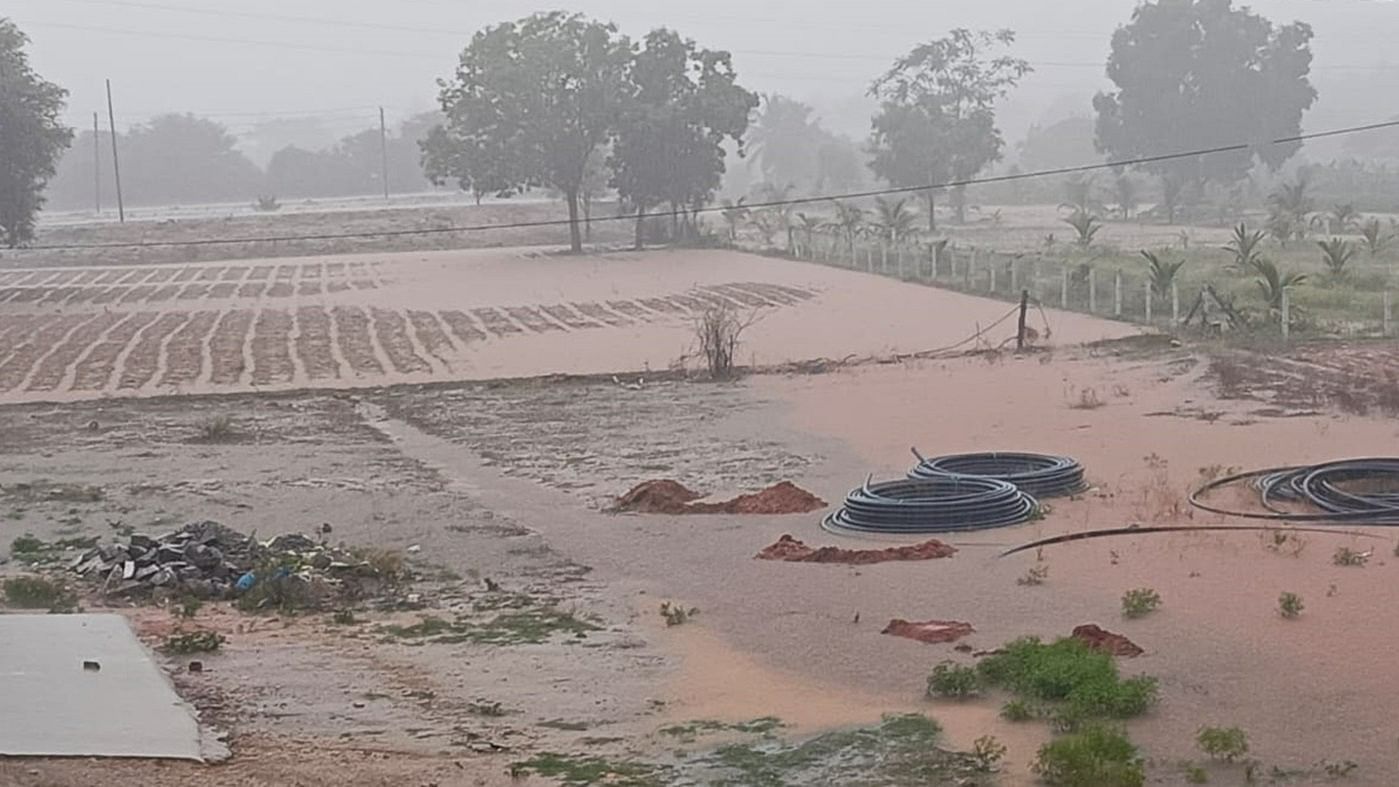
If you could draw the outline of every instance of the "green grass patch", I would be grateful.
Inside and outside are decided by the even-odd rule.
[[[829,733],[796,745],[773,742],[724,746],[703,761],[705,765],[717,766],[718,771],[703,783],[736,787],[784,787],[817,784],[836,784],[852,787],[937,784],[981,785],[990,783],[984,768],[984,760],[970,754],[945,751],[936,746],[942,731],[936,722],[920,713],[886,717],[879,727]]]
[[[70,552],[87,550],[96,546],[99,540],[98,536],[63,538],[49,543],[27,532],[11,541],[11,553],[16,561],[29,565],[47,565],[63,561],[71,557]]]
[[[54,502],[93,503],[102,501],[104,497],[103,489],[99,486],[68,483],[59,483],[41,479],[37,481],[0,485],[0,496],[27,502]]]
[[[661,735],[674,737],[686,742],[693,741],[702,735],[726,733],[734,733],[760,735],[769,735],[773,732],[784,727],[784,723],[778,717],[762,717],[751,721],[734,723],[711,720],[698,720],[662,728],[657,732]]]
[[[1091,725],[1075,733],[1063,736],[1042,746],[1031,769],[1047,784],[1057,787],[1139,787],[1145,783],[1144,766],[1136,747],[1122,731],[1099,725]]]
[[[382,626],[381,632],[391,638],[437,644],[471,643],[501,645],[541,644],[557,636],[567,636],[577,639],[585,639],[589,633],[599,631],[600,627],[573,614],[555,609],[535,608],[501,613],[488,621],[476,622],[459,619],[451,621],[432,616],[423,616],[418,623],[406,626]]]
[[[24,576],[5,579],[0,585],[6,605],[16,609],[37,610],[46,610],[52,613],[64,613],[77,611],[78,605],[77,598],[62,583],[41,577]]]
[[[161,650],[168,654],[175,655],[184,655],[217,652],[226,640],[220,633],[209,631],[179,633],[170,635],[161,646]]]
[[[1048,645],[1033,637],[1012,641],[1001,652],[983,659],[977,668],[978,677],[986,684],[1010,690],[1026,701],[1049,703],[1064,728],[1072,729],[1084,721],[1099,718],[1131,718],[1145,713],[1158,699],[1157,680],[1146,675],[1122,679],[1112,656],[1092,650],[1076,639],[1066,637]]]
[[[546,752],[537,755],[529,760],[512,764],[510,768],[510,776],[514,778],[530,774],[556,779],[562,784],[571,786],[605,784],[615,787],[659,787],[667,783],[662,777],[664,769],[658,766],[630,761],[615,761],[603,757],[559,754]]]

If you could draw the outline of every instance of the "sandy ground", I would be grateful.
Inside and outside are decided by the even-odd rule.
[[[1321,781],[1321,761],[1356,761],[1349,783],[1387,785],[1399,779],[1392,707],[1399,694],[1387,668],[1395,634],[1383,621],[1394,588],[1392,535],[1305,534],[1298,554],[1276,554],[1257,533],[1131,537],[1044,549],[1045,584],[1017,585],[1038,557],[996,558],[999,550],[1043,535],[1131,523],[1201,523],[1183,500],[1189,486],[1220,469],[1393,452],[1395,422],[1366,413],[1383,406],[1383,385],[1360,407],[1335,400],[1374,362],[1392,363],[1393,344],[1298,351],[1296,363],[1329,382],[1304,403],[1278,397],[1285,380],[1223,375],[1202,351],[1135,339],[1075,348],[1068,342],[1132,333],[1119,324],[1052,314],[1052,351],[850,366],[819,374],[769,373],[726,385],[667,379],[629,388],[605,380],[547,379],[372,387],[395,376],[366,377],[357,391],[250,392],[242,377],[217,396],[18,402],[0,409],[0,484],[40,479],[102,486],[103,498],[89,503],[0,496],[0,539],[110,533],[114,522],[157,531],[207,517],[266,536],[333,523],[336,539],[408,549],[443,572],[424,588],[430,613],[491,601],[486,581],[599,621],[584,643],[415,645],[384,638],[380,625],[412,621],[421,612],[361,609],[367,622],[347,631],[321,616],[251,619],[212,605],[195,622],[227,632],[230,642],[199,676],[165,662],[210,725],[226,731],[235,756],[220,766],[82,761],[0,761],[0,784],[76,785],[114,778],[154,785],[509,784],[509,766],[543,750],[649,760],[667,757],[675,745],[658,730],[688,720],[782,717],[793,740],[833,727],[871,724],[887,712],[926,711],[944,724],[951,747],[991,732],[1011,747],[1002,784],[1029,784],[1028,764],[1048,727],[1000,722],[995,698],[956,705],[921,698],[929,667],[960,652],[879,634],[890,618],[968,620],[973,648],[990,648],[1021,635],[1059,636],[1088,621],[1128,635],[1147,651],[1123,669],[1161,678],[1161,706],[1129,727],[1149,758],[1152,783],[1180,784],[1200,725],[1243,726],[1263,766],[1304,770],[1292,784]],[[569,302],[679,297],[708,286],[749,282],[785,287],[794,302],[773,306],[745,349],[760,361],[915,351],[962,338],[968,322],[995,320],[1008,305],[855,274],[738,254],[691,252],[577,262],[515,254],[381,262],[363,270],[382,284],[352,293],[362,308],[437,310]],[[604,502],[642,479],[666,476],[717,496],[787,477],[834,503],[868,474],[899,475],[911,465],[910,444],[930,453],[1005,448],[1072,454],[1084,462],[1095,489],[1031,525],[959,538],[953,559],[853,568],[754,561],[753,554],[786,532],[812,543],[859,544],[822,533],[818,515],[673,517],[605,514]],[[550,342],[549,364],[617,362],[655,352],[661,365],[684,335],[685,317],[481,341],[479,352],[529,369]],[[1164,608],[1140,621],[1121,619],[1119,596],[1136,586],[1159,590]],[[174,625],[166,611],[128,610],[152,644]],[[199,443],[200,425],[215,414],[232,417],[234,442]],[[692,623],[667,629],[655,610],[666,599],[702,610]],[[1330,555],[1338,545],[1376,552],[1366,568],[1335,567]],[[1282,590],[1305,597],[1303,617],[1287,622],[1275,609]],[[1240,770],[1212,765],[1216,783],[1241,781]],[[498,701],[505,716],[480,713]]]
[[[396,383],[665,370],[679,363],[696,366],[694,320],[707,309],[724,305],[754,324],[746,335],[738,362],[757,365],[920,352],[959,343],[988,328],[984,344],[1000,344],[1015,333],[1010,304],[903,285],[888,278],[733,252],[668,252],[603,254],[576,259],[530,250],[425,253],[170,266],[0,270],[0,402],[163,394],[362,387]],[[1035,312],[1031,326],[1048,342],[1076,342],[1131,334],[1133,329],[1072,314]]]

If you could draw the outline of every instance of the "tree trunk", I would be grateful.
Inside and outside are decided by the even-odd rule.
[[[952,200],[954,204],[958,224],[966,224],[966,219],[965,209],[966,205],[966,197],[964,188],[958,187],[952,191]]]
[[[569,213],[570,244],[572,253],[582,253],[583,245],[579,217],[578,190],[567,190],[565,196]]]
[[[583,205],[585,236],[586,242],[591,242],[591,195],[584,194],[582,199]]]
[[[929,189],[926,193],[928,204],[928,220],[930,232],[937,232],[937,227],[935,211],[936,206],[935,197],[935,190]]]
[[[635,226],[635,235],[634,250],[639,251],[643,249],[644,243],[644,209],[638,205]]]

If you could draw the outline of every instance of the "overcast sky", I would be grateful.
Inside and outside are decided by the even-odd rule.
[[[509,0],[6,0],[3,9],[32,37],[31,62],[46,77],[71,90],[69,118],[76,125],[91,126],[91,112],[103,108],[102,79],[113,79],[120,128],[162,112],[185,111],[211,116],[238,130],[268,117],[316,115],[346,135],[376,122],[379,104],[395,119],[434,107],[436,78],[451,74],[456,54],[478,27],[548,8],[562,7],[614,22],[633,37],[664,24],[708,47],[733,50],[743,83],[759,92],[782,91],[816,104],[831,126],[862,137],[868,125],[862,90],[895,56],[954,27],[1015,29],[1020,37],[1015,51],[1037,67],[1001,113],[1008,137],[1018,138],[1027,124],[1090,111],[1089,96],[1104,85],[1103,69],[1112,30],[1130,17],[1131,0],[887,0],[834,4],[808,0],[711,0],[702,4],[657,0],[577,0],[561,7]],[[1316,28],[1314,79],[1322,98],[1305,123],[1310,130],[1384,119],[1399,114],[1399,3],[1382,0],[1258,0],[1249,5],[1277,22],[1304,20]]]

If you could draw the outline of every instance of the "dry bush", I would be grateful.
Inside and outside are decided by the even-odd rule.
[[[700,353],[704,357],[711,379],[728,379],[733,375],[736,352],[742,333],[757,321],[759,313],[755,311],[745,316],[741,315],[728,303],[709,307],[695,319],[694,329]]]

